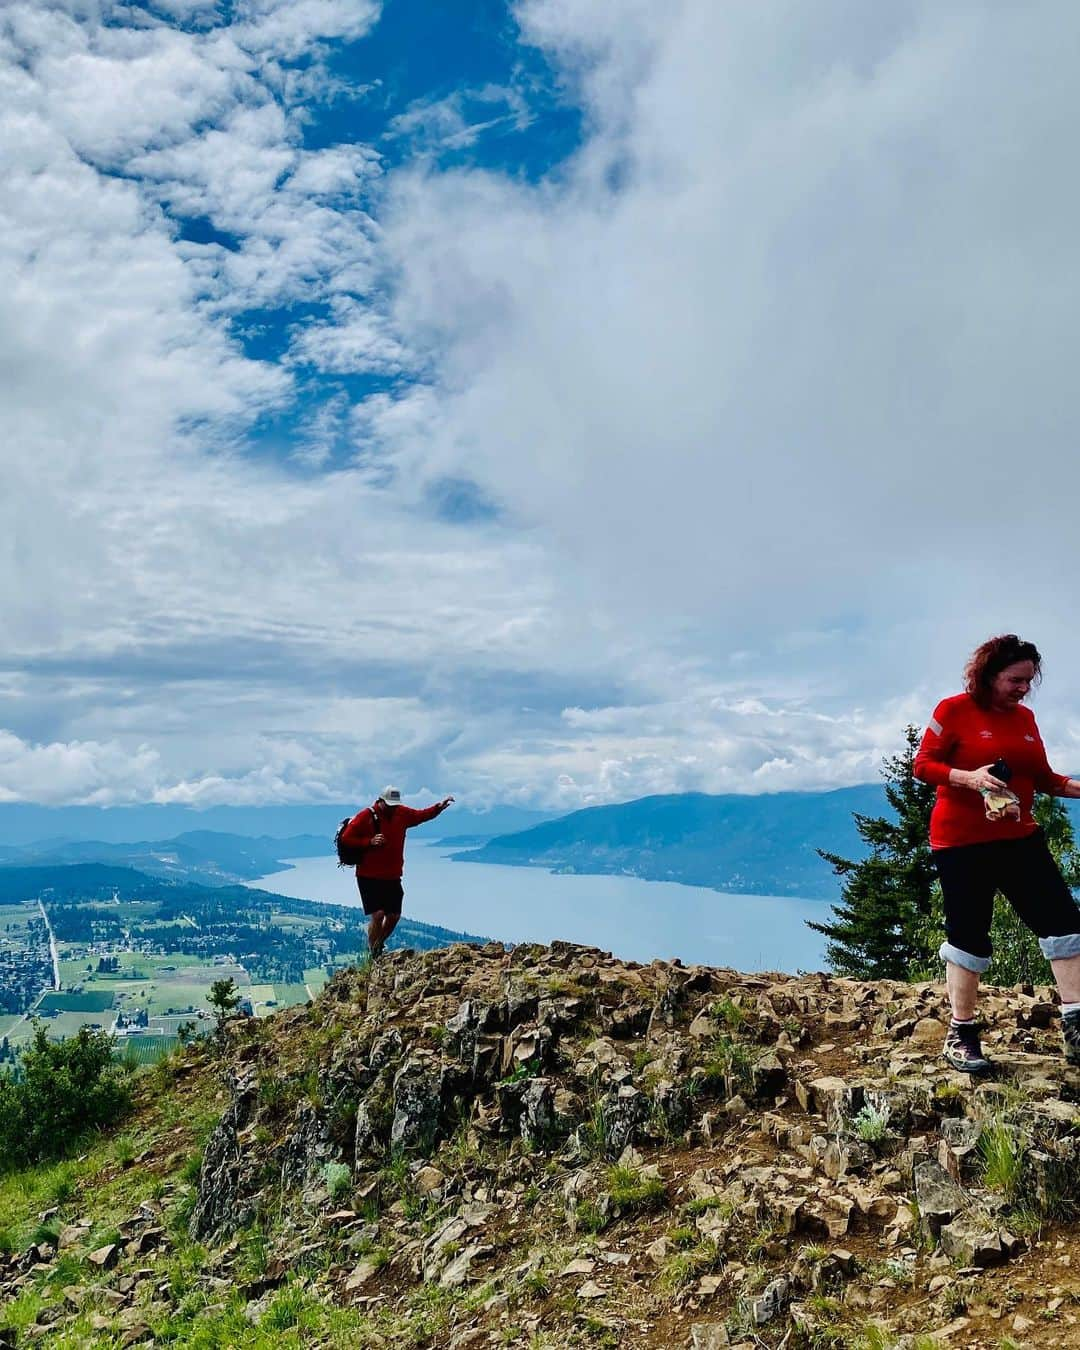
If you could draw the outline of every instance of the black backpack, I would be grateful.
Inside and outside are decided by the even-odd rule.
[[[349,867],[359,865],[367,851],[366,847],[345,843],[342,837],[345,830],[353,817],[348,817],[342,820],[334,837],[334,841],[339,867]],[[376,834],[379,829],[379,817],[372,807],[371,812]]]

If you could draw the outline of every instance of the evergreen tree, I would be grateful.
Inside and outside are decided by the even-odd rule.
[[[857,831],[870,849],[869,857],[856,862],[819,849],[819,854],[843,881],[841,903],[832,907],[833,921],[808,925],[829,939],[825,954],[834,972],[860,979],[889,978],[903,980],[924,969],[927,961],[928,918],[932,915],[936,878],[929,846],[929,820],[936,789],[915,779],[912,770],[921,735],[914,726],[905,728],[906,747],[902,753],[885,760],[882,772],[887,800],[895,819],[854,814]]]
[[[241,1000],[241,995],[231,977],[212,982],[207,999],[216,1016],[216,1032],[219,1042],[223,1042],[226,1021],[237,1008]]]

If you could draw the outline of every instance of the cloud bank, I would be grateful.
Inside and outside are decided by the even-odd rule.
[[[2,389],[0,799],[55,802],[339,800],[393,777],[469,799],[571,807],[662,790],[760,791],[864,781],[941,694],[955,690],[966,651],[990,631],[1018,630],[1039,640],[1048,662],[1039,713],[1053,757],[1067,771],[1080,728],[1067,549],[1077,474],[1069,361],[1077,319],[1077,194],[1068,146],[1077,97],[1070,56],[1080,17],[1062,2],[1009,11],[953,0],[870,11],[851,0],[735,7],[523,0],[505,16],[512,62],[540,52],[559,98],[583,111],[580,143],[541,176],[506,169],[507,137],[519,137],[523,163],[545,120],[527,81],[502,73],[392,100],[363,58],[383,19],[377,4],[314,3],[139,8],[78,1],[8,5],[0,16],[0,277],[8,302],[0,336]],[[382,128],[357,137],[343,111],[379,106]]]

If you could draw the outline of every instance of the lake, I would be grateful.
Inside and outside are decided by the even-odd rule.
[[[795,898],[725,893],[673,883],[645,881],[631,877],[553,874],[539,869],[451,861],[442,845],[410,842],[406,856],[404,915],[416,920],[511,943],[560,939],[601,948],[622,958],[643,962],[658,958],[730,967],[743,971],[822,970],[826,938],[806,927],[806,919],[825,920],[831,916],[829,902]],[[248,884],[297,898],[360,906],[352,870],[339,869],[334,858],[295,859],[292,867]]]

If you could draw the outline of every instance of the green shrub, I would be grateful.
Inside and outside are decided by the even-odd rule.
[[[343,1199],[350,1191],[352,1184],[352,1174],[349,1167],[339,1162],[327,1162],[323,1168],[323,1179],[331,1199],[337,1201]]]
[[[604,1214],[597,1204],[589,1200],[583,1200],[578,1202],[575,1208],[575,1228],[587,1233],[594,1234],[601,1232],[607,1225],[607,1220]]]
[[[37,1026],[32,1044],[23,1052],[21,1078],[0,1077],[0,1157],[7,1168],[29,1165],[67,1153],[89,1132],[112,1124],[130,1108],[130,1093],[124,1074],[114,1061],[112,1037],[98,1030],[83,1026],[75,1036],[61,1042],[49,1042],[44,1027]]]
[[[742,1008],[731,999],[730,995],[725,995],[722,999],[713,1004],[710,1010],[710,1015],[715,1019],[724,1023],[730,1031],[738,1031],[745,1023],[747,1019],[746,1014]]]
[[[879,1108],[866,1103],[852,1120],[853,1131],[861,1141],[872,1144],[880,1142],[886,1137],[890,1115],[890,1110],[887,1104]]]
[[[614,1206],[624,1213],[631,1214],[660,1208],[666,1201],[666,1189],[662,1180],[656,1177],[646,1177],[634,1167],[616,1166],[609,1169],[607,1177],[607,1188]]]
[[[1020,1135],[1000,1118],[995,1118],[984,1126],[979,1136],[978,1149],[983,1161],[985,1183],[990,1189],[1002,1191],[1010,1201],[1015,1197],[1019,1189],[1023,1168],[1024,1145]]]

